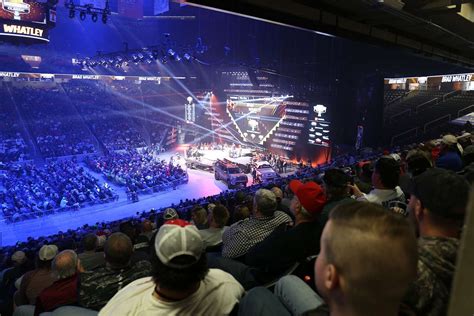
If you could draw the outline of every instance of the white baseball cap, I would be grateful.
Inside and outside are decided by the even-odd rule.
[[[175,268],[185,268],[191,266],[199,260],[204,250],[204,244],[196,226],[195,226],[185,220],[177,219],[175,220],[167,221],[159,230],[156,236],[154,245],[156,253],[159,259],[164,265]],[[196,260],[188,264],[180,264],[172,263],[173,259],[182,255],[186,255],[194,258]]]
[[[58,247],[55,245],[45,245],[41,247],[38,254],[40,260],[43,261],[47,261],[51,260],[57,255],[58,251]]]

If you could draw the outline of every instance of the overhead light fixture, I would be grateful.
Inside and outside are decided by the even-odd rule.
[[[81,11],[80,14],[80,20],[83,21],[85,20],[86,16],[86,12],[85,11]]]
[[[75,17],[75,10],[74,9],[70,9],[69,12],[69,18],[71,18],[71,19]]]
[[[107,23],[108,17],[106,13],[103,13],[102,16],[102,21],[105,25]]]
[[[97,13],[93,13],[91,18],[93,22],[97,22],[98,18],[98,17]]]
[[[170,50],[169,48],[167,52],[170,56],[174,56],[175,54],[174,50],[170,48]]]

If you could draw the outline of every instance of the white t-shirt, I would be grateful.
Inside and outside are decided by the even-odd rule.
[[[136,315],[144,316],[169,315],[224,315],[229,314],[245,292],[243,288],[229,273],[216,269],[210,269],[208,274],[202,282],[198,290],[190,296],[183,300],[175,302],[162,301],[152,295],[156,286],[151,277],[141,278],[131,283],[117,293],[99,313],[99,316],[108,315],[112,316],[125,315],[129,316]]]
[[[199,230],[199,233],[206,247],[217,245],[221,243],[222,243],[222,236],[224,232],[224,230],[229,227],[219,228],[212,228],[212,227],[207,229],[201,230]]]
[[[405,202],[405,197],[403,192],[398,185],[394,190],[387,189],[389,190],[383,189],[373,189],[369,194],[365,194],[359,198],[356,199],[359,201],[366,201],[382,205],[387,208],[388,203],[392,201],[398,201]]]

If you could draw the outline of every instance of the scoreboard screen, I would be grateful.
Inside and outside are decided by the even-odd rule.
[[[0,36],[7,36],[13,39],[18,38],[22,38],[46,42],[48,42],[48,31],[49,27],[56,22],[56,11],[46,3],[29,0],[0,0]]]

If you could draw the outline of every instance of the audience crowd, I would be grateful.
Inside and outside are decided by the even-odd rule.
[[[473,211],[468,201],[473,179],[473,148],[471,135],[447,135],[437,142],[430,142],[394,152],[385,152],[375,159],[357,159],[349,165],[304,166],[293,175],[270,184],[259,184],[236,191],[225,191],[215,196],[183,201],[164,209],[140,213],[120,221],[88,225],[52,236],[29,240],[3,249],[0,264],[0,305],[2,315],[34,315],[54,311],[54,315],[224,315],[446,315],[466,211]],[[89,160],[90,166],[125,182],[148,184],[153,178],[153,171],[164,172],[166,164],[152,159],[152,155],[138,155],[132,151],[125,154]],[[131,176],[137,171],[150,178],[144,179]]]
[[[171,160],[168,164],[165,160],[160,160],[156,151],[152,149],[146,148],[141,150],[133,149],[123,152],[117,152],[104,156],[92,156],[85,159],[87,165],[93,170],[103,174],[112,181],[120,185],[126,186],[128,195],[151,190],[154,191],[160,191],[171,187],[176,188],[177,185],[188,182],[187,173],[181,168],[185,166],[174,166]]]
[[[21,128],[15,112],[15,108],[11,101],[11,99],[6,86],[4,83],[0,83],[0,100],[2,100],[2,105],[0,108],[0,120],[3,124],[0,124],[0,162],[21,161],[29,159],[29,150],[22,135]]]
[[[114,94],[113,91],[104,84],[99,82],[70,82],[62,84],[72,102],[97,138],[105,147],[108,151],[112,151],[146,146],[145,141],[133,119],[134,115],[131,115],[121,103],[123,99]]]
[[[105,184],[100,185],[98,180],[90,174],[74,160],[63,160],[46,163],[42,168],[32,163],[20,164],[11,163],[4,166],[3,173],[0,177],[0,183],[5,189],[0,191],[0,206],[4,220],[14,222],[30,218],[35,218],[58,211],[76,209],[92,204],[109,202],[117,197],[110,187]]]
[[[23,114],[38,147],[44,157],[52,157],[92,153],[96,151],[94,139],[72,105],[69,100],[60,87],[50,84],[47,86],[36,86],[32,82],[29,86],[11,88],[13,97],[19,108]]]

